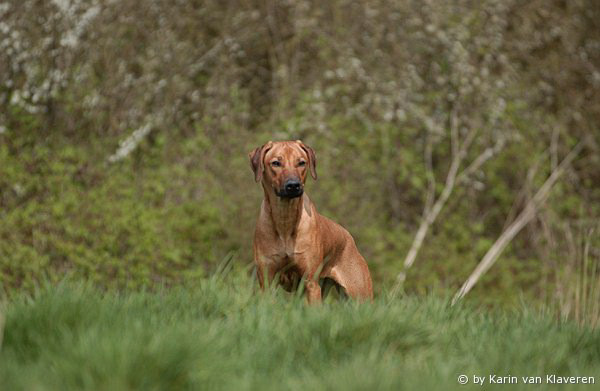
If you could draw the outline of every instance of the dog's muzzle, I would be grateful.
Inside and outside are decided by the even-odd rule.
[[[284,182],[283,188],[277,192],[277,196],[284,198],[295,198],[301,196],[303,193],[303,188],[302,184],[299,180],[295,179],[289,179]]]

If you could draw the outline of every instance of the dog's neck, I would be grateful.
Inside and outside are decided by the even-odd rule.
[[[288,238],[296,234],[296,230],[302,213],[303,200],[306,194],[292,199],[279,197],[270,189],[263,185],[265,206],[266,211],[270,218],[273,228],[278,236],[281,238]]]

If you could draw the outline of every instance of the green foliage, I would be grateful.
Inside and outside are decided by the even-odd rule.
[[[383,295],[371,304],[332,301],[316,307],[308,307],[302,298],[275,291],[257,295],[246,277],[204,278],[199,284],[154,292],[102,293],[86,284],[63,283],[57,286],[44,285],[32,296],[18,294],[3,309],[6,319],[0,356],[0,377],[4,388],[12,390],[118,390],[141,389],[171,390],[186,389],[442,389],[462,389],[456,380],[459,374],[486,376],[490,374],[522,376],[553,374],[568,376],[600,376],[600,331],[580,328],[572,322],[557,323],[545,316],[523,310],[482,315],[470,307],[449,307],[446,301],[431,297],[390,300]],[[527,385],[511,385],[511,389],[529,389]]]
[[[258,3],[214,1],[190,2],[149,1],[147,8],[132,0],[112,1],[44,2],[24,0],[0,6],[3,33],[0,43],[0,105],[0,283],[5,291],[33,290],[40,280],[58,281],[70,273],[104,287],[154,287],[198,280],[224,255],[236,250],[240,264],[251,263],[253,227],[262,195],[249,170],[247,152],[269,140],[301,138],[317,151],[319,181],[306,185],[319,211],[350,230],[370,266],[378,293],[395,280],[421,220],[428,195],[440,196],[452,161],[452,128],[460,141],[477,130],[460,170],[490,148],[501,146],[490,158],[456,187],[428,233],[413,268],[408,271],[405,287],[408,293],[455,292],[503,229],[521,210],[553,168],[577,141],[589,137],[589,143],[555,188],[535,220],[519,234],[471,294],[478,303],[514,305],[524,297],[536,306],[557,301],[565,314],[574,312],[578,295],[564,295],[579,273],[586,244],[591,262],[600,263],[597,222],[600,218],[599,95],[597,71],[600,67],[599,10],[595,0],[533,3],[512,0],[359,2],[351,0]],[[587,280],[593,283],[600,280],[596,271]]]
[[[0,268],[3,272],[1,280],[5,288],[22,286],[31,289],[40,278],[59,279],[67,272],[90,280],[101,286],[136,287],[200,277],[211,262],[222,257],[227,248],[219,245],[226,237],[221,216],[212,204],[196,197],[192,192],[197,183],[185,191],[177,185],[178,181],[201,181],[202,173],[198,171],[189,175],[177,166],[165,168],[155,164],[159,160],[150,150],[148,155],[140,155],[140,161],[126,162],[112,168],[92,153],[86,143],[76,146],[57,136],[42,144],[4,146],[0,160],[8,175],[2,177],[3,210],[0,228]]]

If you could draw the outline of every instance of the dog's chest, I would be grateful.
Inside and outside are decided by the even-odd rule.
[[[272,251],[270,253],[270,258],[277,263],[285,262],[286,263],[294,263],[301,257],[306,254],[308,250],[307,245],[304,241],[300,240],[296,237],[289,237],[285,238],[279,237],[274,241],[276,245],[272,247]]]
[[[299,253],[299,244],[297,239],[292,237],[286,238],[278,238],[278,246],[276,255],[281,258],[286,258],[292,261],[294,260],[295,255]]]
[[[282,225],[284,226],[272,225],[272,218],[264,218],[265,224],[264,228],[259,232],[257,250],[262,261],[278,267],[301,261],[308,256],[312,259],[314,257],[309,255],[314,253],[318,246],[316,246],[316,232],[313,222],[310,217],[304,210],[300,221],[290,226]]]

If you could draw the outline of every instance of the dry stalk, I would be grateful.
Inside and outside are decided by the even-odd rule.
[[[454,304],[468,293],[481,277],[497,260],[505,248],[520,231],[535,215],[537,210],[544,202],[547,198],[552,188],[564,172],[566,168],[579,154],[583,148],[585,142],[579,142],[569,153],[550,175],[534,196],[526,205],[522,212],[518,216],[499,237],[485,255],[454,297],[451,304]]]

